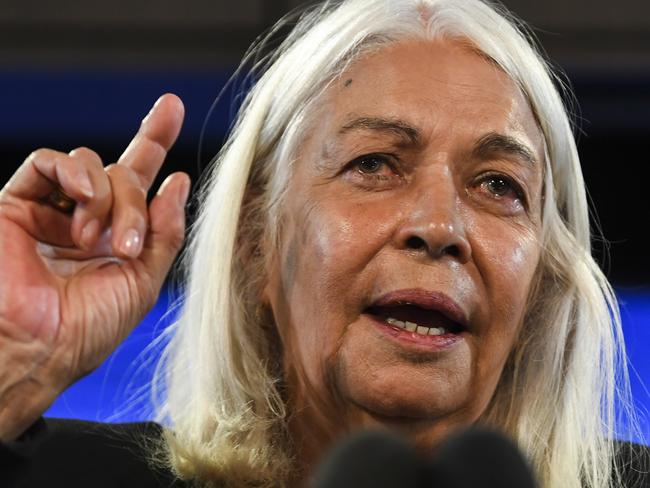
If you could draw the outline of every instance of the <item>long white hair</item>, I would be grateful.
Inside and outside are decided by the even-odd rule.
[[[528,456],[544,488],[603,488],[617,482],[614,447],[615,403],[618,393],[627,399],[628,390],[622,335],[615,297],[607,281],[592,258],[587,199],[571,125],[554,76],[523,26],[500,6],[480,0],[353,0],[321,4],[304,14],[281,47],[267,58],[256,84],[247,95],[228,141],[221,151],[199,197],[201,204],[186,256],[187,272],[184,304],[157,373],[158,419],[170,428],[166,436],[168,460],[178,475],[224,486],[283,486],[294,468],[295,458],[286,426],[288,411],[283,392],[280,347],[271,317],[260,307],[259,299],[267,251],[277,244],[280,231],[279,213],[297,147],[308,124],[308,115],[327,86],[362,54],[405,39],[458,39],[492,59],[520,88],[530,103],[546,142],[541,256],[520,337],[510,356],[493,399],[480,421],[504,429]]]

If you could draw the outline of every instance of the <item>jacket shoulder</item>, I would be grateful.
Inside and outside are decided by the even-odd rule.
[[[3,445],[0,451],[0,478],[8,479],[9,485],[16,488],[25,488],[49,486],[112,488],[136,486],[146,488],[180,488],[188,485],[178,480],[166,469],[155,466],[153,455],[160,443],[163,428],[152,422],[112,424],[63,419],[43,419],[36,424],[18,441]]]
[[[616,445],[615,465],[620,475],[620,480],[616,480],[613,485],[628,488],[650,488],[650,447],[635,443],[623,441],[618,441]]]

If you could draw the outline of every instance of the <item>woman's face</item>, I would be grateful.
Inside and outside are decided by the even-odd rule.
[[[543,154],[542,137],[528,103],[514,83],[496,66],[459,43],[412,41],[395,44],[356,62],[328,90],[298,153],[284,206],[281,244],[271,264],[263,299],[270,305],[284,345],[284,367],[293,402],[294,422],[308,424],[316,439],[319,427],[333,436],[351,427],[379,425],[401,429],[423,448],[433,446],[450,428],[475,421],[486,408],[519,331],[530,285],[539,259]],[[296,440],[300,444],[310,444],[307,437]]]

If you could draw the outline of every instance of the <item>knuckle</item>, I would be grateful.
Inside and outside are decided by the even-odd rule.
[[[131,180],[130,171],[131,170],[127,167],[116,163],[112,163],[105,168],[106,173],[110,175],[110,176],[114,178],[118,178],[121,180]]]
[[[112,164],[107,165],[104,169],[107,174],[112,175],[118,173],[119,173],[120,169],[119,165],[115,163],[110,163]]]
[[[31,162],[47,158],[52,157],[52,150],[47,148],[38,148],[30,153],[26,159],[26,161]]]
[[[80,159],[89,162],[102,164],[102,161],[100,157],[96,152],[89,148],[84,146],[76,148],[69,153],[71,157]]]

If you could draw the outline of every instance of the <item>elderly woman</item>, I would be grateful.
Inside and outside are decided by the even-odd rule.
[[[462,426],[481,424],[502,429],[524,451],[544,488],[632,486],[616,456],[614,403],[617,392],[627,393],[626,375],[619,368],[623,347],[614,295],[591,256],[587,202],[571,125],[550,71],[517,22],[495,5],[477,0],[351,0],[320,6],[304,16],[277,52],[272,55],[245,101],[234,129],[200,195],[201,211],[188,248],[186,297],[154,383],[165,441],[148,440],[146,449],[165,459],[173,476],[213,486],[297,486],[305,484],[326,450],[345,434],[359,428],[391,428],[425,453]],[[43,148],[30,156],[0,194],[0,437],[9,451],[33,446],[40,415],[65,387],[94,368],[118,345],[153,303],[183,238],[189,179],[181,173],[170,176],[147,207],[145,196],[181,126],[183,110],[179,99],[167,94],[157,102],[117,164],[104,168],[97,154],[84,147],[66,154]],[[75,463],[84,443],[60,453],[56,464]],[[149,469],[132,449],[133,471]]]

